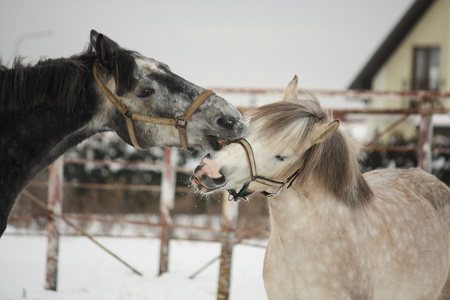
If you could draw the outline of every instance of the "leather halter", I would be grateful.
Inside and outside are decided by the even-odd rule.
[[[241,138],[233,141],[230,141],[225,144],[235,143],[240,144],[245,151],[247,159],[248,164],[250,168],[250,179],[245,182],[239,192],[236,192],[236,190],[228,190],[229,194],[229,200],[235,200],[233,201],[243,200],[248,201],[247,196],[252,193],[246,193],[248,189],[251,182],[255,182],[263,184],[270,187],[275,189],[271,192],[261,191],[262,194],[267,197],[278,196],[284,186],[289,183],[287,188],[290,188],[293,182],[298,176],[300,172],[300,169],[298,169],[289,176],[288,178],[283,181],[277,181],[273,180],[257,175],[256,168],[256,164],[253,150],[249,142],[245,138]]]
[[[207,89],[197,96],[191,104],[186,110],[182,116],[178,116],[172,119],[168,118],[155,117],[136,113],[127,108],[106,86],[97,75],[98,70],[97,63],[94,63],[93,68],[93,74],[96,82],[102,92],[112,103],[116,108],[124,117],[126,121],[128,133],[133,146],[141,150],[146,150],[139,145],[134,129],[133,120],[142,121],[155,124],[170,125],[178,129],[182,148],[192,152],[194,149],[188,146],[186,132],[187,123],[192,116],[204,101],[214,94],[214,92]]]

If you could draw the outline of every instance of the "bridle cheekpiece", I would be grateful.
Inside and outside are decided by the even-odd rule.
[[[238,144],[242,146],[246,154],[248,164],[250,168],[250,178],[243,184],[242,188],[238,191],[232,189],[228,190],[229,194],[229,201],[237,201],[241,200],[248,201],[247,195],[249,195],[253,193],[248,191],[249,187],[252,182],[257,182],[275,189],[270,192],[263,191],[261,192],[264,196],[269,197],[278,196],[281,191],[286,184],[288,184],[287,188],[290,188],[295,179],[297,178],[300,172],[300,168],[298,169],[283,181],[277,181],[261,176],[257,175],[256,168],[256,164],[253,150],[249,142],[245,138],[241,138],[236,140],[225,142],[227,143],[222,142],[222,144],[227,144],[234,143]]]
[[[182,116],[178,116],[174,118],[167,118],[155,117],[136,113],[127,108],[106,86],[102,80],[98,76],[98,68],[97,63],[94,63],[93,68],[93,75],[98,86],[103,93],[123,116],[124,116],[127,126],[128,133],[133,146],[141,150],[146,150],[140,146],[135,133],[133,121],[142,121],[155,124],[166,125],[171,125],[178,129],[182,148],[192,152],[194,149],[188,146],[186,132],[186,128],[189,120],[204,101],[214,94],[214,92],[207,89],[198,95],[186,110]]]

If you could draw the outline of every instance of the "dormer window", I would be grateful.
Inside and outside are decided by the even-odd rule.
[[[440,60],[440,51],[439,47],[414,47],[413,67],[412,88],[414,90],[439,90],[440,80],[440,68],[439,64]]]

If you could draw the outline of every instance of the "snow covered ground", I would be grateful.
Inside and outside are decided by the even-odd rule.
[[[216,299],[219,261],[215,262],[193,279],[188,278],[207,262],[220,255],[220,244],[210,242],[170,241],[169,273],[158,277],[159,240],[147,238],[98,238],[99,241],[144,275],[143,277],[138,276],[86,238],[82,237],[62,237],[60,247],[60,256],[57,292],[45,291],[44,286],[45,278],[46,236],[16,236],[7,234],[0,239],[0,299],[5,300],[29,299],[36,300],[111,300],[118,299],[123,300],[146,299],[157,300],[161,299],[206,300]],[[266,299],[262,277],[262,268],[265,249],[246,245],[235,245],[234,251],[230,300]]]

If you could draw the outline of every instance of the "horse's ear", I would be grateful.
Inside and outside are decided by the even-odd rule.
[[[297,100],[298,98],[298,78],[296,74],[293,79],[291,81],[287,86],[284,91],[283,101],[290,100]]]
[[[332,136],[337,130],[340,124],[339,120],[333,120],[332,122],[326,123],[317,124],[314,130],[315,132],[315,136],[312,144],[315,144],[323,142]]]
[[[91,30],[90,35],[90,44],[93,45],[91,46],[95,48],[96,42],[98,36],[98,32],[94,30]]]
[[[97,33],[94,29],[91,32],[91,43],[95,50],[97,54],[98,63],[104,68],[110,72],[114,71],[115,67],[116,57],[116,51],[119,47],[118,44],[102,34]]]

